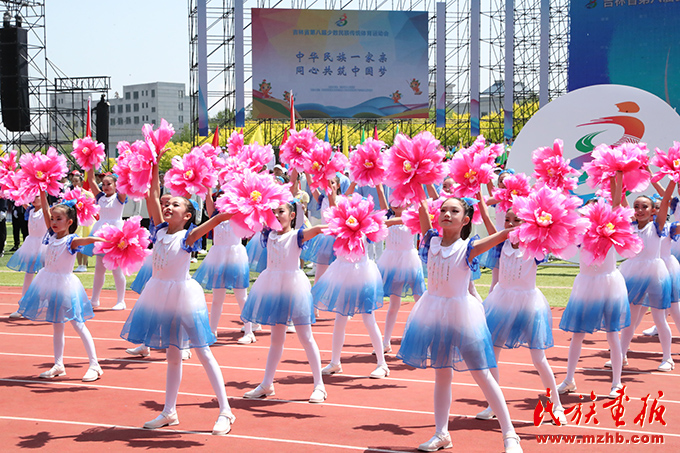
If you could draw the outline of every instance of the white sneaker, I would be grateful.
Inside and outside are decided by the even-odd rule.
[[[627,356],[624,356],[622,364],[622,366],[628,366],[628,361]],[[605,362],[604,367],[608,368],[612,368],[612,363],[610,359],[609,361]]]
[[[325,391],[325,387],[322,385],[320,386],[315,387],[309,399],[310,404],[311,403],[320,403],[324,402],[327,398],[327,392]]]
[[[561,427],[562,426],[567,425],[567,419],[563,409],[555,409],[557,410],[553,410],[553,414],[558,421],[559,421]],[[557,424],[553,419],[552,422],[553,425],[557,425]]]
[[[238,344],[242,344],[244,345],[254,343],[257,341],[255,335],[252,333],[245,335],[237,341]]]
[[[262,329],[262,325],[258,323],[252,323],[252,331],[255,332],[260,332],[264,329]],[[242,331],[244,331],[243,329]]]
[[[622,384],[618,384],[618,385],[612,387],[610,392],[608,396],[609,399],[615,399],[619,397],[620,396],[618,391],[623,388],[623,385]]]
[[[40,378],[50,379],[58,376],[62,376],[66,375],[65,369],[63,365],[56,365],[56,364],[49,370],[44,372],[39,375]]]
[[[203,249],[199,251],[198,254],[201,255],[205,255],[209,252],[207,250]]]
[[[138,346],[138,347],[126,349],[126,353],[136,356],[147,357],[150,355],[150,348],[142,344],[142,345]]]
[[[103,371],[99,365],[95,366],[97,367],[90,367],[85,374],[82,379],[83,382],[92,382],[97,380],[103,373]]]
[[[392,349],[391,345],[386,345],[388,346],[383,345],[383,350],[384,354],[391,353],[392,351]],[[376,355],[376,354],[375,350],[372,350],[372,355]]]
[[[505,453],[524,453],[520,445],[520,440],[519,436],[515,434],[504,436],[503,440],[504,444],[504,449]]]
[[[330,363],[327,366],[322,369],[322,375],[328,375],[339,374],[344,373],[340,364],[336,364]]]
[[[98,300],[94,301],[91,301],[91,304],[93,308],[98,308],[100,305],[100,301]]]
[[[196,263],[198,262],[197,258],[191,258],[190,261],[190,263]]]
[[[288,324],[286,329],[286,333],[296,333],[296,329],[294,325],[292,324]]]
[[[167,414],[162,411],[159,416],[152,420],[147,422],[143,425],[143,428],[148,429],[157,429],[166,426],[171,426],[179,424],[177,413]]]
[[[389,376],[390,372],[389,368],[388,368],[387,364],[383,364],[378,366],[375,370],[370,373],[369,377],[375,379],[381,379],[386,377]]]
[[[192,353],[190,349],[183,349],[182,352],[182,360],[184,361],[189,359],[192,357]]]
[[[123,301],[121,301],[117,303],[110,309],[114,311],[119,311],[127,309],[126,308],[126,303]]]
[[[658,336],[658,330],[656,326],[657,325],[655,325],[650,328],[644,330],[642,333],[645,336]]]
[[[87,271],[87,267],[83,265],[80,265],[76,267],[76,269],[72,272],[77,273],[82,273]]]
[[[23,315],[17,311],[15,311],[9,315],[9,319],[19,319],[23,317]]]
[[[476,414],[475,418],[479,420],[491,420],[495,418],[496,418],[496,416],[493,411],[490,407],[487,407],[486,409]]]
[[[214,435],[225,435],[229,433],[231,429],[231,425],[235,422],[236,417],[230,412],[220,413],[211,433]]]
[[[275,395],[275,392],[273,384],[266,388],[264,388],[260,383],[255,389],[245,393],[243,398],[250,399],[257,399]]]
[[[431,439],[424,443],[418,446],[418,450],[423,451],[430,452],[437,451],[444,448],[451,448],[452,446],[451,438],[449,433],[436,433]]]
[[[559,394],[571,393],[576,391],[577,388],[574,380],[573,380],[569,382],[565,380],[560,384],[557,388]]]
[[[658,369],[658,371],[666,372],[671,371],[674,369],[674,362],[672,358],[668,358],[670,359],[664,360],[661,364],[657,369]]]

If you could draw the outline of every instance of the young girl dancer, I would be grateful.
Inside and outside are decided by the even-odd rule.
[[[88,179],[91,183],[90,186],[100,208],[99,219],[93,226],[91,233],[93,236],[103,225],[110,224],[121,227],[123,223],[122,216],[123,208],[127,199],[125,195],[116,191],[116,179],[115,175],[105,175],[102,181],[102,191],[95,182],[94,169],[88,170]],[[106,270],[103,263],[103,256],[97,256],[96,261],[91,301],[94,308],[99,307],[100,303],[100,296],[104,283]],[[117,301],[111,310],[123,310],[127,307],[124,300],[126,285],[126,279],[121,268],[116,268],[111,271],[113,275],[117,294]],[[93,247],[88,247],[82,252],[89,256],[93,256]]]
[[[205,289],[213,291],[213,300],[210,315],[210,325],[217,338],[217,330],[227,289],[233,290],[235,296],[240,309],[242,311],[246,300],[249,283],[249,266],[247,252],[241,241],[241,237],[249,236],[247,232],[240,229],[229,221],[225,221],[216,226],[213,231],[213,245],[201,264],[192,277]],[[245,322],[244,327],[244,336],[238,340],[238,344],[249,344],[256,341],[251,322]],[[206,198],[206,208],[208,216],[212,217],[216,212],[212,197],[209,192]]]
[[[660,257],[660,248],[670,200],[676,184],[671,180],[666,190],[659,209],[657,213],[653,202],[648,196],[640,196],[635,199],[633,207],[635,211],[633,225],[636,232],[644,243],[644,248],[638,255],[623,262],[619,268],[626,282],[631,313],[631,324],[621,332],[621,345],[623,366],[627,365],[627,351],[635,331],[648,307],[651,308],[652,316],[658,332],[663,354],[662,361],[658,368],[659,371],[670,371],[674,369],[674,362],[671,356],[671,331],[666,319],[666,310],[671,308],[671,280],[667,269]]]
[[[154,429],[179,423],[176,407],[177,398],[182,375],[182,357],[181,350],[193,348],[205,370],[218,401],[220,413],[211,433],[217,435],[228,434],[235,419],[228,402],[221,371],[208,346],[214,343],[216,339],[209,323],[207,307],[202,287],[189,276],[191,253],[201,245],[197,240],[211,229],[229,218],[228,214],[217,215],[199,227],[194,227],[195,209],[190,201],[182,197],[173,197],[162,211],[159,200],[160,190],[158,174],[158,165],[154,165],[152,181],[147,200],[147,207],[156,227],[153,239],[153,273],[123,327],[121,337],[133,343],[141,343],[153,349],[167,349],[166,395],[164,409],[158,417],[144,424],[144,428]]]
[[[310,261],[315,263],[315,276],[314,283],[316,284],[330,266],[336,259],[336,255],[333,248],[335,237],[326,235],[317,235],[308,245],[306,249],[302,252],[301,257],[304,261]],[[323,220],[323,213],[333,205],[336,196],[341,194],[340,183],[340,177],[337,176],[329,181],[330,189],[327,194],[324,194],[318,189],[312,192],[314,198],[320,206],[320,212]],[[308,182],[309,184],[309,177],[307,174]],[[291,172],[292,175],[297,173]]]
[[[503,245],[502,243],[490,250],[482,257],[480,257],[480,265],[492,270],[492,278],[489,291],[490,293],[497,283],[499,276],[499,270],[498,261],[500,257]],[[501,231],[500,230],[504,229],[505,221],[505,212],[498,206],[497,202],[493,197],[493,183],[490,182],[487,189],[491,198],[487,202],[489,206],[495,204],[495,221],[494,223],[496,230]],[[514,173],[513,169],[508,169],[501,172],[498,177],[498,188],[505,188],[504,179]]]
[[[423,268],[416,249],[413,235],[407,227],[402,224],[395,224],[388,227],[388,236],[385,242],[385,249],[377,262],[383,281],[383,296],[389,296],[389,306],[386,316],[383,340],[383,347],[384,353],[392,352],[391,339],[402,298],[412,294],[416,303],[426,290],[423,272]],[[382,185],[376,187],[381,210],[387,209],[387,202]],[[396,218],[401,217],[404,207],[392,206],[390,208]]]
[[[30,320],[49,322],[53,324],[53,344],[55,363],[51,369],[40,374],[40,378],[52,378],[66,374],[63,362],[64,342],[64,326],[69,320],[82,341],[89,359],[89,368],[81,380],[88,382],[97,380],[103,373],[98,361],[92,337],[84,322],[94,316],[91,304],[79,279],[72,273],[76,254],[85,245],[91,244],[104,240],[96,237],[78,238],[74,233],[77,228],[77,213],[73,201],[57,205],[50,210],[45,191],[40,192],[40,204],[45,225],[49,235],[45,239],[45,266],[40,270],[19,302],[19,313]]]
[[[319,403],[328,398],[322,378],[320,354],[312,333],[311,324],[315,323],[311,290],[308,278],[299,266],[300,253],[305,242],[320,234],[324,225],[303,229],[295,229],[296,215],[296,207],[290,203],[286,203],[273,210],[282,229],[276,232],[267,228],[262,233],[262,244],[267,250],[267,266],[252,286],[241,315],[242,321],[263,324],[271,326],[271,342],[263,380],[255,389],[245,393],[244,398],[261,398],[275,395],[273,382],[275,373],[282,356],[287,326],[290,322],[295,325],[298,337],[304,349],[311,368],[314,382],[314,389],[309,399],[309,403]]]
[[[47,228],[42,208],[40,196],[36,196],[31,206],[26,209],[25,217],[27,218],[29,235],[25,238],[24,242],[8,261],[7,265],[10,269],[21,272],[25,272],[24,281],[22,289],[22,298],[26,292],[32,281],[36,273],[43,267],[45,258],[45,246],[42,242],[46,232]],[[17,310],[8,316],[11,318],[19,318],[22,316]]]
[[[586,334],[601,330],[605,332],[610,349],[612,369],[612,384],[609,398],[619,397],[617,392],[621,387],[621,369],[622,359],[619,332],[630,324],[630,311],[625,281],[616,266],[616,256],[614,247],[610,248],[602,264],[585,264],[587,256],[593,256],[593,251],[581,245],[580,270],[574,281],[572,291],[559,325],[562,330],[573,333],[570,343],[566,377],[558,387],[558,392],[562,394],[577,391],[574,375],[581,352],[582,343]],[[621,173],[619,173],[612,185],[612,209],[619,208],[621,197]],[[604,203],[604,200],[591,199],[588,203]],[[606,225],[592,226],[597,228],[606,227]]]
[[[461,371],[469,370],[498,417],[503,437],[505,451],[515,453],[522,451],[511,421],[502,391],[488,369],[496,367],[492,348],[491,337],[485,321],[483,307],[468,291],[467,284],[471,269],[478,265],[476,257],[507,238],[508,229],[482,239],[469,238],[473,213],[472,205],[461,199],[449,198],[440,206],[439,223],[444,231],[442,237],[433,229],[425,200],[421,201],[419,209],[421,231],[427,231],[421,243],[420,255],[428,267],[428,288],[410,313],[397,357],[412,366],[419,368],[435,367],[434,407],[436,432],[432,438],[417,448],[422,451],[433,451],[452,447],[451,437],[448,431],[448,420],[451,401],[451,386],[454,370]]]
[[[568,423],[559,396],[554,376],[545,356],[545,349],[553,347],[552,324],[552,314],[546,298],[536,286],[537,260],[525,257],[518,245],[506,240],[503,245],[499,261],[499,281],[483,303],[486,319],[493,343],[495,359],[497,363],[502,349],[512,349],[524,346],[530,349],[532,361],[541,379],[543,387],[550,389],[553,406],[553,414],[562,425]],[[505,228],[509,229],[519,225],[521,221],[511,209],[505,212]],[[480,211],[490,235],[495,233],[495,228],[489,218],[483,199],[480,203]],[[486,420],[491,419],[496,415],[491,405],[487,409],[477,414],[476,418]],[[499,382],[499,370],[495,367],[491,372],[495,380]]]

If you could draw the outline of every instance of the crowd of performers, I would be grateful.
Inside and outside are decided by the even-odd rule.
[[[503,146],[486,144],[482,137],[446,162],[438,141],[426,131],[412,138],[399,134],[391,148],[375,138],[366,140],[347,158],[308,130],[294,131],[279,153],[282,164],[271,174],[266,165],[273,159],[272,146],[244,145],[242,134],[233,133],[226,149],[207,144],[175,158],[161,185],[158,160],[171,145],[172,127],[163,121],[157,130],[145,125],[143,141],[119,144],[119,157],[113,173],[105,176],[98,187],[94,173],[103,160],[103,146],[88,137],[74,142],[74,158],[87,173],[91,194],[79,188],[64,191],[60,182],[67,170],[65,158],[54,151],[18,157],[13,151],[0,158],[0,183],[4,196],[27,206],[29,236],[8,262],[9,268],[26,273],[17,316],[54,325],[54,366],[39,376],[48,379],[64,375],[64,325],[69,321],[82,340],[90,362],[82,381],[97,381],[103,374],[86,320],[95,316],[107,268],[113,273],[118,298],[112,309],[125,310],[125,276],[138,272],[132,287],[139,295],[121,331],[121,337],[137,346],[126,351],[146,358],[152,350],[166,350],[167,374],[164,409],[143,427],[153,429],[179,423],[176,405],[184,360],[192,349],[205,369],[220,406],[212,433],[227,434],[235,420],[227,398],[223,377],[209,346],[214,343],[227,290],[234,292],[244,325],[239,344],[252,344],[263,325],[270,328],[271,344],[262,381],[243,398],[263,398],[275,395],[274,374],[281,359],[287,330],[297,332],[314,377],[309,403],[321,403],[328,398],[324,377],[343,372],[341,357],[348,318],[360,315],[372,343],[377,365],[368,376],[379,380],[390,375],[384,354],[392,352],[396,318],[404,296],[416,299],[402,335],[396,358],[416,368],[434,368],[435,435],[417,448],[425,452],[453,447],[448,430],[453,371],[469,371],[489,404],[476,418],[499,421],[505,452],[522,452],[499,381],[498,357],[503,349],[527,347],[543,387],[550,390],[555,425],[568,423],[559,396],[576,390],[575,372],[585,334],[605,331],[610,348],[612,377],[609,398],[617,398],[622,388],[621,373],[630,341],[646,310],[651,309],[663,355],[658,371],[673,370],[668,313],[679,327],[680,272],[677,222],[673,222],[676,182],[680,175],[680,143],[651,157],[644,144],[597,147],[584,169],[597,196],[586,201],[573,195],[578,174],[562,156],[561,141],[533,153],[535,171],[531,177],[495,165]],[[558,327],[572,333],[566,378],[558,386],[544,351],[553,344],[551,308],[536,283],[537,266],[551,256],[569,258],[579,252],[580,270]],[[320,311],[334,313],[331,361],[323,367],[312,327]],[[97,257],[91,298],[73,273],[77,252]],[[145,199],[150,219],[149,231],[141,227],[139,216],[123,222],[122,209],[128,198]],[[202,248],[200,239],[211,231],[213,244],[194,275],[189,273],[191,254]],[[493,270],[490,293],[484,301],[474,287],[481,265]],[[195,197],[203,198],[209,219],[197,226]],[[389,300],[383,334],[374,315]],[[652,185],[659,196],[625,196]],[[311,223],[308,206],[316,203],[323,220]],[[312,262],[315,270],[313,286],[300,264]],[[487,236],[473,235],[473,223],[485,226]],[[385,247],[377,261],[370,257],[368,249]],[[209,311],[203,291],[212,290],[213,304]],[[85,225],[93,226],[90,234],[75,234]],[[250,270],[260,274],[250,287]],[[664,188],[658,183],[665,175],[670,182]],[[51,207],[47,195],[60,197]],[[494,206],[495,221],[487,207]]]

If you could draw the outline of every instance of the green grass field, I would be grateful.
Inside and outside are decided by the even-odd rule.
[[[544,294],[552,307],[562,307],[566,306],[574,279],[578,272],[578,267],[562,261],[556,261],[544,266],[539,266],[537,277],[537,284]],[[5,247],[6,253],[0,260],[0,284],[7,286],[23,286],[24,273],[13,271],[6,267],[8,261],[12,254],[7,251],[14,246],[10,224],[8,228],[8,237]],[[478,291],[482,297],[487,297],[491,279],[491,271],[483,268],[481,279],[475,281]],[[92,288],[95,258],[90,258],[88,272],[75,274],[81,281],[86,289]],[[113,278],[110,272],[107,272],[104,287],[111,290],[115,289]],[[199,256],[199,262],[191,265],[191,272],[196,271],[204,256]],[[127,289],[134,280],[136,274],[127,277]],[[250,273],[251,285],[257,277],[258,273]],[[413,299],[406,297],[406,301]],[[313,278],[309,279],[313,284]],[[305,271],[310,272],[306,267]]]

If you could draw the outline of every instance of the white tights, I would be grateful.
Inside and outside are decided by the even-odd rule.
[[[657,328],[663,354],[663,360],[668,360],[671,356],[671,331],[666,318],[666,310],[661,309],[651,308],[652,317]],[[644,315],[648,307],[641,305],[636,305],[630,304],[631,316],[631,324],[622,330],[621,335],[621,347],[622,355],[626,354],[633,336],[637,327],[641,322]]]
[[[391,342],[392,335],[396,322],[397,317],[401,304],[401,297],[398,295],[389,295],[389,305],[388,310],[386,316],[384,332],[383,344],[384,348],[390,346]],[[414,295],[415,302],[419,301],[420,296],[418,295]]]
[[[541,379],[543,388],[550,389],[551,394],[550,398],[553,405],[553,410],[564,410],[560,400],[554,375],[545,355],[545,351],[541,349],[530,349],[531,356],[534,366],[538,372]],[[499,372],[499,367],[491,368],[491,373],[498,384],[500,383]],[[499,362],[499,358],[502,348],[494,347],[494,352],[497,364]],[[491,407],[491,402],[488,403]]]
[[[91,301],[96,304],[99,300],[104,283],[106,270],[103,263],[103,256],[97,255],[96,260],[93,285]],[[111,271],[113,275],[117,294],[117,303],[123,302],[125,296],[126,280],[121,268],[116,268]]]
[[[72,320],[70,322],[76,332],[80,337],[82,341],[89,360],[89,367],[94,367],[99,366],[94,343],[90,332],[83,322],[79,322]],[[65,323],[53,323],[53,345],[55,364],[56,365],[63,367],[63,359],[65,339]]]
[[[171,414],[175,412],[179,388],[182,377],[182,353],[177,347],[172,345],[167,348],[167,364],[165,404],[163,412],[167,414]],[[193,348],[206,372],[211,385],[217,397],[220,413],[224,413],[231,412],[226,393],[223,377],[218,364],[208,346],[200,348]]]
[[[674,322],[677,329],[680,331],[680,302],[674,302],[676,303],[671,303],[671,308],[667,310]]]
[[[612,364],[612,388],[621,384],[622,360],[621,344],[618,332],[606,332],[607,339],[610,349],[610,357]],[[582,343],[585,337],[586,333],[573,333],[569,348],[567,371],[565,381],[570,382],[574,380],[574,376],[577,365],[580,358]]]
[[[22,297],[24,296],[31,283],[32,282],[35,275],[34,273],[27,273],[29,272],[25,273],[23,285],[22,290]]]
[[[482,370],[471,370],[470,372],[478,386],[479,386],[498,420],[500,425],[503,437],[515,434],[515,431],[511,421],[507,405],[500,387],[488,369]],[[436,432],[444,434],[448,432],[448,422],[452,397],[451,385],[453,380],[453,368],[435,369],[434,405],[435,423]]]
[[[344,344],[346,326],[349,318],[336,312],[332,340],[332,351],[331,364],[340,364],[342,348]],[[362,313],[362,319],[367,330],[377,358],[377,363],[379,366],[385,364],[384,353],[381,338],[381,334],[373,313]]]
[[[226,297],[226,288],[213,288],[213,299],[210,314],[210,327],[212,332],[216,333],[223,308],[223,304]],[[247,289],[243,288],[242,289],[234,288],[233,291],[240,309],[240,312],[242,312],[247,296]],[[245,322],[244,325],[245,329],[243,334],[247,335],[252,333],[252,322]]]
[[[265,372],[261,385],[266,388],[273,384],[274,376],[283,352],[287,326],[284,324],[277,324],[271,327],[271,342],[268,354]],[[312,333],[311,325],[296,325],[296,333],[300,342],[304,349],[312,372],[315,387],[323,385],[321,370],[321,362],[319,350]]]

